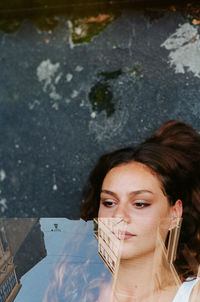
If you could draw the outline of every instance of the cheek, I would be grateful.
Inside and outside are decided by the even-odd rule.
[[[134,220],[136,221],[132,223],[132,224],[134,228],[134,223],[136,227],[137,226],[138,233],[140,234],[148,240],[149,239],[156,238],[158,234],[158,231],[160,231],[160,220],[158,216],[151,215],[147,215],[147,216],[140,218],[142,217],[137,217],[139,218]]]
[[[111,217],[110,211],[107,211],[107,209],[101,205],[100,205],[98,213],[98,217],[101,218],[106,218]]]
[[[164,215],[165,216],[159,215],[161,216],[146,216],[142,223],[140,225],[140,233],[144,239],[148,241],[152,241],[152,245],[153,243],[154,245],[157,240],[159,242],[162,238],[163,244],[166,240],[169,228],[169,220],[168,216]]]

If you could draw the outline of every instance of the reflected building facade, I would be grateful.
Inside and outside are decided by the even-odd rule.
[[[13,261],[13,257],[10,250],[6,236],[6,233],[4,225],[2,220],[0,220],[0,302],[10,302],[14,301],[15,298],[19,291],[21,287],[17,279],[14,262]]]
[[[114,218],[116,219],[110,218],[97,218],[99,219],[94,219],[94,221],[98,227],[98,231],[94,233],[98,241],[98,251],[99,255],[102,259],[112,274],[114,274],[115,271],[118,265],[118,262],[120,258],[120,247],[123,241],[123,234],[125,230],[124,229],[125,225],[122,219]]]
[[[26,273],[35,265],[40,261],[46,256],[46,250],[44,244],[43,232],[41,232],[40,226],[39,219],[35,218],[2,218],[0,221],[0,302],[10,302],[14,301],[22,285],[20,283],[20,278]]]

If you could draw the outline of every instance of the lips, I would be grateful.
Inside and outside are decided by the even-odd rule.
[[[124,236],[124,240],[132,238],[136,236],[136,235],[133,234],[128,232],[125,232]]]
[[[120,240],[127,240],[132,238],[136,236],[137,235],[135,235],[131,233],[126,231],[127,232],[120,231],[119,229],[119,231],[114,233],[115,236]]]

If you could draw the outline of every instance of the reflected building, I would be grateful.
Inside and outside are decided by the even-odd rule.
[[[15,298],[19,291],[21,287],[17,279],[14,262],[13,261],[13,256],[12,256],[6,236],[6,232],[2,220],[0,220],[0,302],[10,302],[14,301]]]
[[[12,302],[16,297],[21,287],[20,280],[21,277],[46,256],[46,251],[44,243],[43,232],[41,232],[40,226],[39,219],[35,218],[30,219],[30,218],[5,218],[0,220],[0,302]]]
[[[99,219],[94,219],[95,224],[98,226],[98,231],[95,232],[95,235],[98,241],[98,251],[99,255],[108,268],[112,274],[114,274],[120,258],[120,247],[123,241],[123,234],[125,230],[124,229],[125,225],[122,219],[114,218],[116,219],[110,218],[97,218]]]

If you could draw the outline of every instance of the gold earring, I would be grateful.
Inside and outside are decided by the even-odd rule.
[[[167,249],[167,258],[169,263],[171,264],[175,261],[176,257],[177,250],[181,227],[182,222],[182,218],[174,217],[173,216],[172,221],[169,231],[170,231],[168,244]]]

